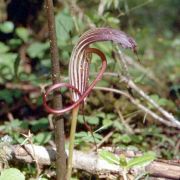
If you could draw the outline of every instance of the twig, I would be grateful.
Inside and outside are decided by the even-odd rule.
[[[152,105],[167,119],[175,126],[179,128],[180,128],[180,122],[171,114],[158,105],[157,103],[146,94],[138,87],[137,87],[133,81],[128,79],[127,78],[123,76],[124,77],[121,77],[122,80],[128,84],[128,86],[134,90],[145,99]]]
[[[36,178],[38,178],[41,172],[41,169],[38,161],[36,155],[32,140],[33,134],[32,135],[29,129],[27,136],[26,134],[21,134],[26,138],[23,143],[20,144],[25,148],[25,149],[32,157],[35,162],[37,170],[37,173]],[[29,153],[28,148],[27,150],[25,144],[26,142],[30,143],[30,144],[32,148],[32,152]]]
[[[96,150],[100,147],[107,141],[108,141],[109,138],[113,135],[114,131],[112,131],[108,133],[100,142],[100,143],[97,144],[96,147],[95,147],[91,150],[92,152]]]
[[[135,60],[130,57],[131,56],[124,55],[124,59],[125,59],[128,66],[132,66],[131,67],[136,69],[142,73],[148,78],[152,80],[158,84],[158,86],[159,84],[161,88],[164,88],[164,83],[163,85],[162,81],[159,80],[150,69],[143,66],[141,66],[143,65],[136,62],[138,61],[133,61]]]
[[[122,175],[123,173],[123,168],[122,168],[117,165],[111,164],[104,160],[98,157],[99,156],[95,153],[82,153],[84,152],[74,150],[73,153],[73,166],[74,168],[84,170],[93,174],[105,174]],[[46,148],[42,146],[33,145],[33,147],[29,144],[30,145],[25,145],[26,149],[28,149],[28,153],[22,146],[18,145],[9,146],[3,149],[6,149],[6,157],[9,157],[8,161],[12,160],[15,161],[22,161],[30,163],[33,163],[33,158],[29,154],[29,153],[33,154],[33,148],[34,148],[35,153],[39,164],[50,165],[53,163],[51,162],[55,160],[55,155],[56,153],[54,149],[50,148]],[[135,176],[141,173],[145,172],[150,174],[151,176],[168,178],[172,179],[176,179],[178,180],[180,177],[180,164],[171,164],[163,162],[159,162],[157,159],[149,164],[144,166],[136,167],[136,166],[128,172],[129,174],[129,172]]]
[[[138,102],[140,101],[138,101],[132,97],[132,96],[127,93],[123,91],[121,91],[117,89],[108,88],[104,87],[94,87],[94,89],[106,91],[117,93],[122,95],[126,97],[135,105],[140,109],[144,111],[144,112],[148,114],[155,119],[164,124],[168,126],[180,128],[180,126],[176,126],[178,125],[172,122],[169,122],[158,115],[149,109],[147,108],[143,105]]]
[[[50,46],[51,55],[52,73],[52,78],[53,84],[61,82],[60,81],[60,71],[59,58],[57,45],[57,41],[55,27],[54,8],[52,0],[46,0],[46,4],[48,23],[49,32]],[[56,166],[57,180],[62,180],[66,179],[66,159],[65,146],[64,127],[64,121],[61,116],[57,115],[56,115],[54,121],[55,119],[55,139],[57,151],[56,160]],[[61,108],[62,106],[62,101],[61,96],[57,91],[54,93],[53,100],[53,106],[56,110],[56,108]]]
[[[127,131],[129,134],[133,134],[133,130],[132,129],[128,124],[128,122],[127,124],[120,110],[117,109],[117,112],[119,116],[120,120],[124,126],[127,130]]]
[[[173,126],[180,128],[180,123],[177,119],[176,120],[174,116],[165,110],[161,107],[142,90],[137,86],[136,85],[131,79],[131,78],[128,73],[127,75],[122,75],[119,71],[119,75],[120,81],[122,81],[126,83],[128,87],[132,88],[134,90],[142,97],[146,100],[152,105],[169,121],[173,124]],[[119,56],[118,58],[123,65],[123,66],[127,68],[127,65],[123,55],[120,49],[118,51]],[[128,69],[125,69],[125,71],[128,71]]]

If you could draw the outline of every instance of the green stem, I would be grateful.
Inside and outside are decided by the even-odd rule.
[[[71,124],[70,137],[69,152],[68,163],[67,176],[67,180],[70,180],[72,171],[72,167],[73,151],[74,148],[75,134],[77,122],[77,118],[79,109],[79,106],[77,106],[77,107],[73,109],[72,114],[72,120]]]

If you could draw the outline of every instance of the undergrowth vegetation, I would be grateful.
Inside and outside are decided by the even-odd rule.
[[[138,0],[134,1],[122,0],[107,0],[73,1],[69,0],[67,1],[55,1],[55,6],[56,28],[60,59],[62,81],[68,82],[68,66],[71,53],[73,47],[82,33],[92,27],[112,27],[117,29],[121,29],[131,35],[136,41],[138,45],[138,57],[140,61],[129,50],[123,50],[125,57],[128,61],[128,72],[133,81],[160,106],[172,114],[178,119],[180,115],[180,88],[179,81],[180,63],[179,59],[180,45],[178,6],[180,6],[179,0],[168,1]],[[0,27],[0,134],[1,138],[0,147],[6,142],[12,144],[19,144],[23,145],[29,143],[54,147],[54,140],[52,116],[45,111],[42,104],[42,87],[51,83],[51,74],[50,59],[47,24],[43,6],[39,1],[22,1],[18,9],[10,0],[8,4],[2,0],[0,7],[6,9],[5,11],[0,11],[0,18],[1,22]],[[94,148],[94,139],[97,145],[103,141],[105,137],[108,137],[104,143],[99,147],[115,147],[120,149],[147,152],[152,151],[156,153],[156,157],[163,159],[178,159],[180,155],[179,152],[180,144],[179,140],[180,136],[178,129],[166,126],[155,120],[129,101],[126,97],[112,92],[102,91],[95,88],[87,99],[86,105],[84,110],[86,123],[90,126],[94,134],[94,138],[92,136],[84,123],[81,111],[78,117],[78,124],[76,134],[75,146],[77,150],[87,151]],[[95,47],[100,49],[105,53],[108,64],[106,72],[102,79],[97,86],[114,88],[127,92],[126,84],[119,81],[118,76],[120,69],[118,62],[114,60],[117,55],[116,46],[109,42],[101,42],[93,45]],[[20,170],[25,175],[27,179],[32,179],[36,177],[36,166],[32,164],[20,164],[13,162],[6,165],[18,169],[11,169],[12,173],[16,173],[21,176]],[[55,176],[54,172],[55,166],[53,163],[51,166],[46,166],[41,169],[41,179],[53,179]],[[90,71],[90,82],[94,79],[99,68],[99,63],[96,56],[93,56]],[[67,113],[63,116],[65,120],[66,146],[68,145],[69,132],[70,126],[70,113]],[[74,171],[74,179],[88,179],[91,175],[78,171]],[[62,89],[63,101],[64,106],[70,103],[69,93],[66,89]],[[158,114],[157,109],[147,102],[142,99],[137,100],[153,111]],[[30,2],[33,11],[23,12],[22,8],[28,7]],[[13,16],[13,7],[20,13]],[[0,176],[0,180],[5,176],[3,171]],[[3,162],[0,149],[0,163]],[[133,96],[137,97],[135,92],[131,92]],[[23,19],[22,13],[26,14]]]

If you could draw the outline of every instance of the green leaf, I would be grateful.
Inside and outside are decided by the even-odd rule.
[[[13,102],[13,96],[11,92],[12,91],[10,91],[6,89],[2,90],[0,92],[0,100],[4,100],[9,104]]]
[[[17,48],[18,47],[22,44],[22,40],[18,38],[13,38],[9,40],[8,43],[9,47],[11,47],[11,49]]]
[[[18,98],[21,94],[19,90],[14,90],[14,91],[6,89],[2,90],[0,90],[0,100],[4,100],[5,101],[9,104],[13,103],[13,99],[14,97]]]
[[[42,58],[45,52],[49,47],[49,43],[48,42],[44,43],[36,42],[32,44],[31,44],[27,50],[28,55],[32,58],[37,58],[35,57],[39,58]]]
[[[34,139],[33,137],[34,141],[38,143],[39,144],[46,144],[48,141],[49,143],[49,141],[52,137],[52,133],[50,132],[42,132],[40,133],[35,136],[34,135]]]
[[[114,120],[113,126],[115,129],[123,131],[121,130],[124,130],[124,126],[122,125],[123,124],[118,121],[120,120],[116,120],[115,122]]]
[[[17,59],[17,54],[15,53],[3,53],[5,54],[1,54],[0,57],[0,79],[1,81],[8,80],[12,80],[14,77],[14,64],[16,57]]]
[[[8,51],[9,51],[9,47],[2,42],[0,42],[0,53],[4,53]]]
[[[125,168],[127,166],[127,162],[126,158],[124,154],[121,154],[119,158],[119,162],[120,166]]]
[[[87,122],[89,124],[94,125],[98,125],[99,123],[99,118],[95,116],[84,116],[85,120],[85,122]],[[78,117],[78,121],[83,124],[84,124],[83,117],[83,115],[79,115]]]
[[[163,106],[168,106],[168,105],[172,106],[172,102],[170,100],[163,98],[160,97],[156,94],[154,94],[150,96],[158,105]],[[149,108],[153,108],[155,107],[151,104],[148,104]]]
[[[107,118],[103,119],[103,126],[108,127],[112,125],[113,123],[111,119]]]
[[[49,127],[49,123],[47,118],[40,118],[42,119],[35,120],[30,122],[30,123],[32,126],[32,131],[36,131],[44,129],[47,129]]]
[[[117,157],[112,153],[108,151],[103,150],[99,152],[100,157],[110,163],[113,164],[119,165],[119,158]]]
[[[95,142],[97,143],[101,142],[99,141],[102,140],[103,137],[102,136],[98,134],[93,132],[93,135],[89,132],[82,131],[77,133],[76,132],[75,137],[76,137],[75,144],[79,144],[83,143],[84,145],[84,142],[89,143],[94,143],[94,139],[95,138]],[[93,139],[93,136],[95,137]]]
[[[143,136],[141,135],[132,135],[130,136],[132,141],[135,143],[141,143],[143,140]]]
[[[22,27],[20,27],[16,28],[16,31],[15,31],[18,37],[20,38],[25,42],[27,42],[29,38],[29,33],[27,29]]]
[[[108,17],[107,20],[109,23],[119,24],[119,22],[120,22],[118,18],[114,17]]]
[[[126,134],[121,136],[121,141],[126,144],[130,143],[131,141],[131,137],[128,135]]]
[[[63,10],[65,11],[60,11],[59,15],[58,13],[55,19],[56,23],[56,29],[58,42],[65,41],[69,39],[70,37],[69,32],[72,31],[72,30],[74,26],[73,20],[70,14],[67,10]]]
[[[1,24],[0,25],[0,31],[4,33],[9,33],[13,32],[14,28],[14,24],[11,22],[9,21],[7,21]]]
[[[4,53],[6,54],[1,54],[0,59],[0,65],[6,65],[11,68],[12,68],[13,71],[13,67],[16,57],[17,59],[17,54],[15,53]]]
[[[75,134],[76,139],[77,138],[81,138],[85,136],[87,136],[87,132],[82,131],[80,132]]]
[[[155,159],[156,157],[155,153],[153,152],[147,152],[149,153],[145,153],[143,156],[139,157],[136,157],[128,161],[127,168],[131,168],[135,166],[145,165],[143,164],[148,163],[149,163]]]
[[[18,55],[15,60],[14,65],[14,71],[15,79],[19,78],[18,77],[18,75],[20,64],[20,60],[21,62],[20,56]]]
[[[21,173],[18,169],[14,168],[8,168],[10,169],[5,169],[1,171],[0,180],[25,180],[25,178],[24,174]]]
[[[19,128],[26,129],[28,128],[28,122],[24,121],[20,121],[19,119],[15,119],[11,122],[7,122],[6,124],[7,128],[11,129],[12,130],[21,129]]]

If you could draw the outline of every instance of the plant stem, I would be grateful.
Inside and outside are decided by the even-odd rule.
[[[72,167],[73,151],[74,147],[75,133],[76,129],[77,119],[79,108],[79,106],[77,106],[77,107],[73,109],[72,114],[71,130],[70,131],[70,138],[69,143],[70,141],[69,148],[69,154],[68,163],[67,176],[67,180],[70,180],[72,171]]]
[[[52,0],[46,0],[47,17],[48,21],[49,34],[50,44],[51,59],[52,71],[52,80],[53,84],[59,83],[60,81],[60,71],[59,58],[57,45],[57,41],[55,27],[54,8]],[[59,116],[56,115],[54,119],[55,133],[55,140],[57,152],[56,157],[56,168],[57,180],[65,180],[66,178],[66,159],[65,146],[64,127],[64,121],[61,116],[57,115]],[[56,91],[53,96],[53,107],[58,109],[62,107],[62,102],[61,95]]]

